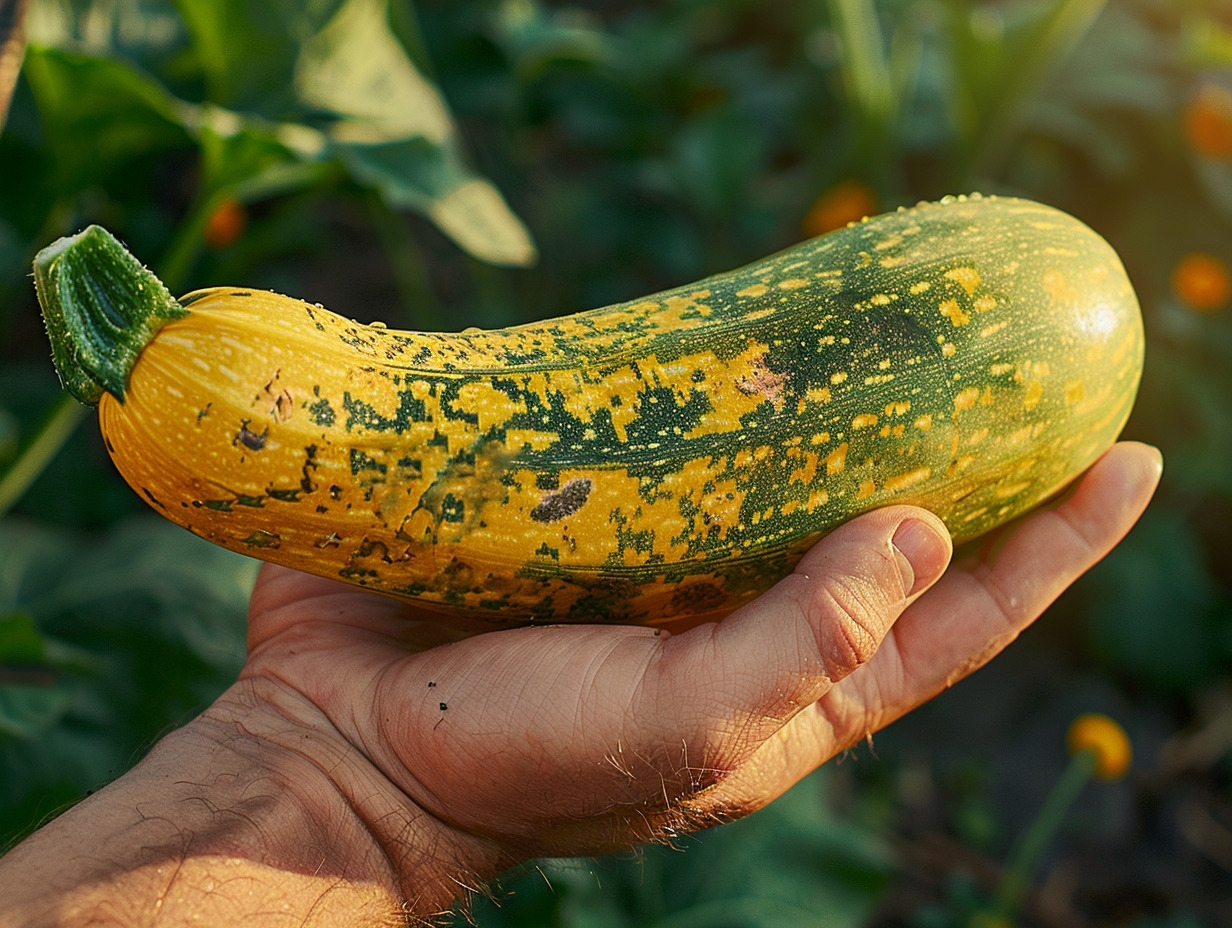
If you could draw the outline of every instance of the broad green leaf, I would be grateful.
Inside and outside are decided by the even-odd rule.
[[[159,735],[198,711],[234,680],[244,654],[244,615],[256,564],[151,516],[125,521],[96,539],[9,518],[0,523],[0,609],[31,617],[44,646],[47,676],[10,674],[10,686],[0,676],[0,735],[0,774],[0,829],[24,830],[68,798],[77,797],[124,771]],[[9,629],[27,654],[31,654],[30,627],[10,620]]]
[[[453,122],[438,88],[420,73],[390,29],[388,0],[347,0],[332,20],[304,44],[296,64],[294,84],[302,103],[339,116],[330,131],[337,142],[352,144],[370,144],[421,136],[439,145],[447,142],[454,134]]]
[[[1137,526],[1109,558],[1092,570],[1091,637],[1098,654],[1111,666],[1131,675],[1138,683],[1168,691],[1198,686],[1220,668],[1222,630],[1212,610],[1217,603],[1218,587],[1206,568],[1199,540],[1193,528],[1167,509],[1149,509]]]
[[[206,77],[208,100],[219,105],[252,112],[271,119],[285,118],[294,105],[291,80],[300,46],[318,30],[337,6],[337,0],[208,0],[174,0],[191,36],[196,56]]]
[[[376,189],[392,208],[416,210],[432,220],[442,231],[473,256],[493,264],[527,266],[536,260],[537,252],[528,232],[495,187],[465,169],[449,147],[435,144],[422,136],[380,145],[337,144],[337,151],[350,172],[357,180]]]
[[[497,189],[490,182],[472,176],[429,205],[426,214],[442,231],[473,256],[493,264],[526,267],[537,261],[537,251],[526,228],[513,212]]]
[[[62,191],[82,189],[131,165],[133,161],[171,147],[186,146],[191,142],[181,123],[179,103],[162,85],[125,62],[31,44],[27,54],[24,71],[37,100],[50,155],[55,159],[54,181]]]

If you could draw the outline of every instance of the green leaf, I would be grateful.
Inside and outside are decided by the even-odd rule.
[[[66,687],[54,684],[54,677],[50,677],[47,685],[14,685],[0,682],[0,738],[33,739],[61,719],[73,698],[73,692]]]
[[[1216,614],[1218,586],[1205,567],[1201,543],[1192,526],[1171,509],[1152,507],[1112,555],[1092,570],[1091,624],[1089,630],[1094,649],[1109,665],[1131,675],[1135,681],[1166,692],[1197,688],[1219,670],[1222,628]]]
[[[250,111],[270,119],[283,118],[295,103],[290,83],[300,45],[316,31],[337,6],[337,0],[301,4],[292,0],[175,0],[190,35],[197,59],[206,79],[208,99],[213,103],[239,110]]]
[[[7,664],[26,665],[41,665],[46,659],[46,650],[42,636],[30,616],[19,612],[0,616],[0,667]]]
[[[213,546],[160,519],[145,517],[128,520],[94,539],[11,518],[0,523],[0,611],[31,617],[45,649],[44,675],[28,673],[0,687],[0,846],[64,802],[124,771],[160,734],[199,711],[233,681],[244,657],[244,616],[257,562]],[[31,626],[9,619],[6,626],[20,653],[32,654]]]
[[[169,148],[188,146],[191,141],[181,122],[180,103],[161,84],[122,61],[32,45],[27,51],[24,71],[38,104],[49,153],[54,159],[53,183],[61,193],[81,190],[132,166],[133,162]]]
[[[454,123],[439,89],[419,72],[390,28],[388,0],[347,0],[325,27],[304,43],[295,66],[294,85],[300,100],[308,106],[337,116],[330,133],[337,142],[368,144],[418,137],[443,145],[454,136]]]
[[[479,928],[526,925],[605,926],[616,928],[795,928],[800,925],[823,925],[827,928],[856,928],[865,923],[887,885],[891,869],[889,850],[866,829],[837,817],[826,804],[826,770],[810,776],[766,808],[739,821],[677,839],[675,847],[647,847],[636,861],[625,857],[539,861],[532,872],[509,887],[510,895],[497,897],[495,905],[479,902],[473,917]]]
[[[528,232],[495,187],[466,168],[460,155],[454,121],[438,88],[421,73],[391,29],[388,0],[347,0],[332,19],[305,43],[295,65],[294,85],[302,105],[327,117],[325,130],[334,151],[358,181],[374,187],[391,207],[419,211],[472,256],[496,265],[529,266],[538,257]]]
[[[537,259],[537,252],[528,232],[495,187],[465,169],[449,147],[435,144],[422,136],[383,144],[341,144],[334,146],[352,176],[362,183],[375,188],[390,207],[397,209],[412,209],[426,216],[461,247],[475,257],[493,264],[527,267]]]

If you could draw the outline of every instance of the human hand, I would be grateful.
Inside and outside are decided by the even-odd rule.
[[[395,601],[277,567],[265,567],[253,597],[246,682],[275,701],[311,705],[434,825],[440,840],[478,851],[457,861],[482,878],[526,857],[598,853],[743,815],[769,802],[826,760],[920,704],[991,658],[1034,620],[1057,595],[1119,540],[1144,508],[1160,474],[1158,453],[1128,442],[1109,451],[1066,498],[1022,521],[941,575],[951,557],[948,536],[936,516],[911,507],[889,507],[855,519],[815,545],[788,579],[724,620],[679,632],[641,627],[569,625],[512,629],[441,643],[458,629]]]
[[[59,914],[123,911],[116,924],[135,923],[157,912],[162,922],[382,924],[437,912],[524,858],[596,854],[738,817],[765,805],[814,768],[984,664],[1029,625],[1073,580],[1110,550],[1140,516],[1160,477],[1160,457],[1151,447],[1125,442],[1114,447],[1058,502],[1025,518],[952,566],[949,539],[937,518],[921,509],[893,506],[857,518],[817,543],[788,578],[727,618],[688,629],[590,625],[541,626],[482,633],[392,600],[282,568],[264,567],[251,599],[248,660],[239,681],[199,718],[163,740],[135,770],[42,829],[0,861],[0,897],[14,900],[0,924],[24,924],[53,901]]]

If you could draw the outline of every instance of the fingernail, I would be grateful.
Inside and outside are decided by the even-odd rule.
[[[917,519],[908,519],[900,524],[892,539],[904,589],[909,596],[931,585],[943,572],[948,562],[950,548],[948,539],[944,539],[932,525]]]

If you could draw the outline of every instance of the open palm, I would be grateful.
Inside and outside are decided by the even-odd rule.
[[[690,628],[565,625],[486,632],[341,584],[270,566],[263,569],[251,602],[248,662],[241,682],[320,737],[315,756],[362,756],[369,770],[372,816],[402,803],[421,812],[474,873],[494,872],[529,856],[593,854],[736,817],[766,804],[824,761],[907,712],[993,657],[1129,530],[1154,490],[1161,469],[1155,450],[1125,442],[1110,450],[1063,500],[1018,522],[995,541],[950,566],[949,539],[936,516],[908,506],[889,507],[857,518],[817,543],[790,576],[761,597],[722,620]]]

